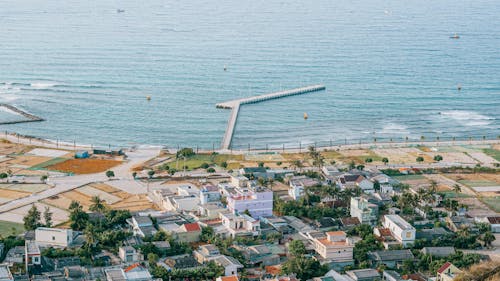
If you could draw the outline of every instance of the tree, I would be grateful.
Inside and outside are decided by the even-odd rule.
[[[200,166],[200,168],[206,169],[209,168],[210,165],[207,163],[202,163]]]
[[[424,161],[424,158],[420,156],[416,158],[416,162],[420,162],[419,163]]]
[[[496,240],[496,237],[489,231],[488,231],[484,233],[481,239],[484,243],[484,247],[491,246],[491,245],[494,240]]]
[[[2,173],[0,173],[0,179],[4,179],[8,177],[8,174],[4,172]]]
[[[224,162],[221,163],[221,167],[226,168],[228,167],[228,163],[224,161]]]
[[[456,184],[453,185],[453,190],[456,194],[458,197],[458,193],[462,192],[461,191],[461,189],[460,185]]]
[[[286,274],[291,274],[295,273],[298,279],[305,281],[311,279],[315,277],[324,275],[328,270],[327,266],[322,266],[317,260],[307,257],[301,256],[297,256],[299,257],[294,257],[289,259],[283,264],[282,268],[282,272]]]
[[[217,171],[212,167],[209,168],[205,170],[209,173],[214,173]]]
[[[148,173],[148,175],[150,179],[153,178],[154,174],[155,176],[155,171],[153,170],[149,170]]]
[[[115,176],[115,175],[114,171],[110,170],[109,170],[107,171],[106,172],[106,176],[109,178],[111,178]]]
[[[147,256],[147,257],[149,264],[154,264],[159,261],[159,256],[157,254],[153,253],[149,253]]]
[[[24,228],[27,230],[35,230],[39,225],[40,227],[40,221],[41,215],[36,206],[33,204],[32,206],[25,217],[23,218],[24,224]]]
[[[386,166],[389,162],[389,159],[385,157],[383,159],[382,157],[382,161]]]
[[[366,158],[365,161],[365,163],[369,163],[373,162],[373,159],[371,158]]]
[[[88,221],[89,217],[87,213],[83,211],[83,207],[76,201],[73,200],[71,203],[69,208],[70,214],[69,219],[70,217],[70,224],[72,229],[75,230],[83,230],[85,227]]]
[[[136,179],[137,173],[138,172],[133,172],[132,175],[134,179]]]
[[[90,211],[95,212],[103,213],[106,210],[105,201],[101,199],[100,198],[100,197],[96,195],[91,198],[91,203],[92,203],[89,208]]]
[[[376,181],[375,179],[373,187],[375,191],[381,190],[380,189],[380,183],[377,179]]]
[[[47,205],[44,210],[43,217],[44,215],[45,225],[47,227],[52,227],[52,212],[50,212],[50,209]]]
[[[316,150],[314,146],[309,146],[308,149],[308,153],[310,157],[311,157],[313,161],[313,165],[318,167],[319,169],[324,163],[324,158],[319,151]]]
[[[443,157],[440,155],[435,155],[433,159],[438,162],[443,160]]]
[[[47,180],[48,179],[48,175],[43,175],[40,177],[40,181],[41,181],[45,183]]]
[[[364,165],[359,165],[355,168],[358,170],[362,171],[365,167]]]
[[[306,253],[306,249],[305,246],[301,240],[294,240],[290,242],[288,247],[289,249],[290,254],[291,254],[294,256],[300,256],[305,254]]]
[[[191,148],[181,148],[176,154],[176,158],[187,157],[185,158],[190,157],[195,155],[195,154],[194,150]]]

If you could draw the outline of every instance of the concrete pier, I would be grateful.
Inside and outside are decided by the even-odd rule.
[[[231,109],[231,113],[224,136],[222,142],[222,149],[229,149],[231,146],[232,138],[234,134],[234,130],[236,125],[240,107],[240,105],[247,104],[262,102],[268,100],[282,98],[284,97],[302,94],[324,90],[327,88],[323,85],[314,85],[305,87],[288,90],[250,97],[230,101],[216,104],[217,108]]]
[[[0,103],[0,107],[3,107],[8,109],[25,117],[27,119],[25,120],[24,120],[0,122],[0,125],[16,124],[20,123],[33,122],[45,121],[46,120],[42,118],[24,111],[14,106],[8,104],[2,103]]]

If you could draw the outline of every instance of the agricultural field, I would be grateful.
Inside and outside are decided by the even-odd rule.
[[[103,183],[94,183],[66,192],[53,196],[42,201],[46,204],[67,210],[73,200],[78,201],[83,206],[84,210],[88,210],[92,203],[91,200],[93,196],[97,195],[103,200],[104,200],[107,206],[113,209],[128,209],[131,211],[135,211],[149,209],[156,209],[155,205],[149,200],[145,194],[131,194]]]
[[[78,174],[87,174],[98,173],[103,172],[112,168],[122,163],[123,162],[115,160],[97,159],[70,159],[44,167],[49,170],[53,170],[62,172]]]
[[[202,164],[206,163],[210,165],[216,165],[220,166],[225,161],[228,165],[228,169],[234,169],[239,168],[241,160],[242,162],[244,155],[238,155],[202,154],[197,154],[184,159],[176,159],[175,155],[172,156],[172,161],[167,162],[162,165],[167,165],[171,168],[176,168],[174,169],[181,170],[186,165],[188,170],[198,169]]]
[[[446,177],[465,185],[469,187],[493,186],[500,185],[500,174],[484,173],[475,173],[473,174],[446,174]]]
[[[24,231],[24,227],[23,224],[16,223],[7,221],[0,221],[0,237],[6,237],[12,235],[16,235],[20,234]]]

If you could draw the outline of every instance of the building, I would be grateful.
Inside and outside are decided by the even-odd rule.
[[[369,202],[367,198],[363,197],[351,197],[350,206],[350,213],[351,217],[355,217],[363,224],[376,225],[378,220],[378,206],[375,204]]]
[[[407,250],[394,250],[378,251],[368,252],[368,257],[373,267],[377,267],[381,265],[385,265],[389,268],[398,268],[402,265],[405,260],[414,260],[414,256],[410,250],[406,249]]]
[[[217,276],[216,281],[239,281],[239,278],[236,276],[220,276],[222,277],[218,277]]]
[[[189,223],[181,225],[176,231],[172,233],[175,239],[179,241],[180,242],[191,243],[200,241],[201,232],[201,228],[199,224],[196,222],[194,223]]]
[[[270,178],[274,178],[274,175],[272,175],[268,174],[267,169],[263,167],[244,167],[239,170],[239,173],[242,175],[251,175],[255,178],[263,178],[265,179]]]
[[[84,150],[80,151],[77,151],[75,154],[75,158],[78,159],[82,159],[89,158],[89,154],[88,151],[83,151]]]
[[[238,270],[243,268],[244,267],[239,261],[232,257],[223,255],[220,255],[220,256],[214,259],[214,262],[219,265],[223,267],[225,272],[225,276],[233,276],[238,274]]]
[[[139,261],[139,257],[138,253],[136,249],[130,246],[122,246],[124,247],[119,247],[119,256],[122,261],[126,263],[130,263]]]
[[[273,208],[273,192],[266,188],[258,186],[254,187],[242,188],[237,187],[231,190],[227,189],[227,208],[232,212],[236,214],[241,214],[248,210],[248,211],[252,217],[256,218],[268,216],[272,216]]]
[[[249,183],[249,179],[247,177],[243,176],[235,176],[231,175],[231,179],[230,183],[234,186],[239,187],[247,187]]]
[[[289,179],[289,187],[288,192],[289,196],[293,198],[295,200],[297,200],[304,195],[304,191],[306,188],[315,186],[320,184],[320,182],[316,179],[310,178],[306,176],[294,176]]]
[[[376,281],[380,280],[380,275],[377,270],[373,269],[361,269],[357,270],[354,270],[346,271],[346,275],[350,277],[352,280],[357,281]]]
[[[220,219],[222,220],[222,224],[225,228],[231,237],[234,238],[238,236],[256,236],[260,234],[260,224],[259,220],[254,219],[254,218],[244,214],[220,213]]]
[[[35,241],[31,241],[27,240],[25,243],[25,264],[27,271],[29,267],[34,266],[40,266],[42,261],[41,260],[41,253],[40,249],[38,245]]]
[[[210,185],[204,185],[200,190],[200,204],[203,205],[211,203],[216,203],[220,202],[221,196],[219,190],[216,186]]]
[[[35,241],[41,246],[62,247],[66,247],[70,246],[73,242],[73,231],[70,229],[48,228],[46,227],[38,227],[35,231]]]
[[[8,265],[4,264],[1,264],[0,267],[0,281],[14,281],[14,278],[11,273]]]
[[[373,182],[369,181],[365,177],[361,175],[356,175],[346,174],[339,177],[338,176],[337,185],[341,190],[358,188],[362,189],[364,193],[368,193],[369,194],[374,192],[374,187]]]
[[[263,266],[267,266],[280,264],[280,256],[272,252],[270,248],[266,245],[262,244],[261,245],[247,246],[241,246],[239,245],[235,246],[236,249],[242,252],[244,257],[245,257],[246,263],[253,267]]]
[[[157,232],[155,228],[151,219],[147,216],[140,216],[136,215],[131,218],[131,222],[130,223],[133,229],[134,234],[139,236],[142,237],[148,237],[153,235]]]
[[[414,244],[415,240],[416,233],[416,229],[402,218],[398,215],[385,215],[383,223],[384,227],[390,229],[392,236],[398,241],[405,247],[409,246],[410,244]]]
[[[425,247],[421,250],[422,254],[434,256],[432,257],[438,257],[442,258],[447,257],[455,253],[456,252],[454,247]]]
[[[446,262],[442,267],[438,269],[436,279],[436,281],[453,281],[456,276],[461,273],[463,272],[451,263],[450,262]]]
[[[388,281],[404,281],[400,274],[395,271],[389,270],[384,270],[383,273],[383,280]]]
[[[491,216],[486,218],[487,222],[489,223],[491,227],[491,231],[494,233],[500,233],[500,216]]]
[[[314,238],[312,239],[316,252],[323,258],[330,261],[337,262],[351,262],[353,259],[353,251],[354,245],[350,239],[346,235],[345,231],[334,231],[330,232],[326,232],[326,237]]]
[[[104,270],[107,281],[152,281],[153,279],[151,275],[148,270],[139,264],[136,263],[124,269],[120,268],[107,268]]]

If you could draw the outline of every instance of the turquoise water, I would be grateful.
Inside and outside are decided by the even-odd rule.
[[[395,138],[446,137],[497,136],[500,132],[500,2],[496,0],[461,1],[373,1],[369,0],[265,1],[206,0],[192,1],[82,1],[2,0],[0,4],[0,102],[9,102],[44,118],[46,122],[1,126],[0,130],[7,130],[42,137],[83,143],[125,145],[136,143],[173,146],[186,145],[206,147],[219,146],[230,111],[214,108],[218,102],[312,84],[326,84],[327,91],[243,106],[235,132],[234,147],[246,147],[250,142],[252,147],[293,145],[331,140],[335,142]],[[459,40],[449,39],[456,32],[461,36]],[[308,112],[309,120],[303,120],[303,112]]]

